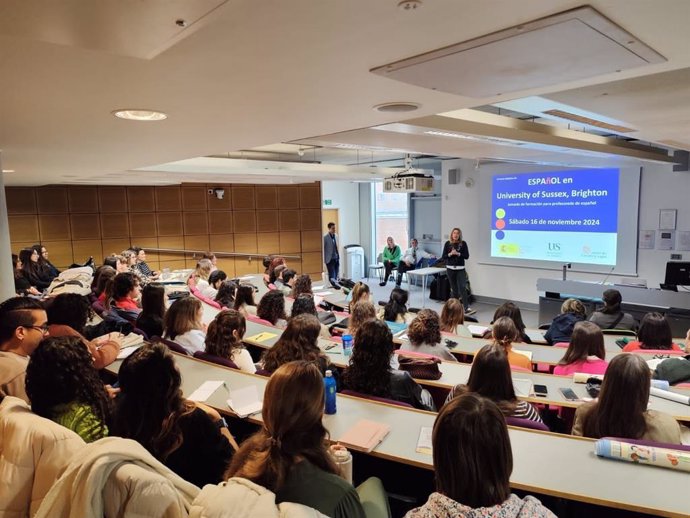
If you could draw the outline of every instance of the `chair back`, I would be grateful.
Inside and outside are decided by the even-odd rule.
[[[553,344],[553,347],[564,348],[568,348],[570,344],[567,342],[558,342]]]
[[[631,336],[636,337],[636,332],[628,329],[617,329],[613,328],[615,329],[603,329],[601,330],[604,335],[610,335]]]
[[[532,371],[523,367],[512,365],[510,365],[510,367],[511,371],[520,372],[532,372]]]
[[[543,431],[550,431],[548,427],[544,424],[539,422],[528,419],[515,417],[506,417],[506,424],[510,426],[520,427],[527,429]]]
[[[690,389],[690,383],[686,382],[682,382],[684,383],[679,383],[674,385],[675,389],[676,388]]]
[[[222,309],[222,306],[218,302],[203,295],[198,289],[194,288],[189,290],[193,295],[204,303],[209,305],[217,309]]]
[[[259,324],[265,325],[268,326],[273,327],[275,326],[268,321],[260,318],[254,315],[251,315],[251,314],[246,316],[246,320]]]
[[[188,356],[190,355],[188,351],[181,345],[177,343],[172,340],[160,337],[162,338],[159,338],[160,342],[164,344],[172,351]]]
[[[234,369],[239,370],[238,366],[231,360],[226,358],[201,351],[198,351],[193,354],[193,357],[202,360],[220,365]]]
[[[341,392],[342,394],[360,398],[368,400],[380,402],[392,405],[399,406],[407,408],[414,408],[411,404],[399,401],[392,399],[375,396],[368,395],[358,392],[346,389]]]
[[[394,351],[394,354],[401,356],[413,357],[420,358],[424,358],[428,359],[437,358],[436,356],[430,354],[411,351],[398,349],[399,350]]]
[[[265,369],[261,368],[256,370],[255,374],[258,375],[266,377],[270,377],[271,376],[271,372],[270,372]]]

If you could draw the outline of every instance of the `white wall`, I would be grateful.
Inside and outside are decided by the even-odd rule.
[[[322,197],[322,208],[327,209],[335,208],[339,209],[339,227],[336,231],[340,239],[341,257],[344,257],[342,247],[349,244],[360,244],[360,211],[359,184],[346,181],[323,181],[321,189]],[[332,205],[327,206],[323,204],[324,199],[332,199]]]
[[[442,225],[444,242],[451,227],[459,226],[470,249],[468,269],[474,293],[483,296],[533,303],[537,303],[539,294],[536,289],[536,280],[541,277],[560,278],[562,273],[557,269],[553,270],[477,264],[476,259],[478,254],[473,254],[473,244],[479,243],[480,221],[480,204],[478,175],[482,174],[482,168],[491,167],[485,165],[476,170],[474,160],[443,161],[442,212]],[[670,165],[644,166],[641,180],[639,214],[639,230],[658,229],[659,208],[678,208],[677,230],[690,230],[690,172],[672,172]],[[657,287],[664,280],[665,264],[670,258],[671,251],[638,250],[638,278],[647,280],[648,287]],[[568,278],[600,282],[604,277],[600,274],[569,272]],[[448,185],[448,169],[461,169],[460,182],[456,185]],[[672,252],[683,254],[683,260],[690,261],[690,252]],[[620,277],[612,275],[607,282],[620,282]],[[468,188],[464,183],[469,179],[474,180],[474,185]],[[515,172],[521,169],[515,165]]]

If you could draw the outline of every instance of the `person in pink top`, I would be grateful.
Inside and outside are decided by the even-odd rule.
[[[654,312],[646,314],[643,318],[639,329],[637,333],[637,341],[630,342],[623,348],[623,352],[630,352],[647,349],[660,350],[664,349],[678,351],[682,351],[679,345],[672,342],[672,331],[669,323],[665,317],[659,313]]]
[[[559,375],[571,375],[575,373],[579,373],[598,374],[603,375],[606,371],[608,364],[605,359],[605,354],[604,337],[600,327],[591,322],[585,321],[575,323],[569,346],[564,356],[554,370],[554,374]]]

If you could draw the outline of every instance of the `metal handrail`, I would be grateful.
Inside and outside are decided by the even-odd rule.
[[[253,254],[230,252],[219,252],[207,250],[190,250],[166,248],[155,248],[145,247],[145,251],[171,253],[192,254],[192,259],[197,254],[203,255],[209,251],[218,257],[233,257],[248,258],[250,263],[254,259],[262,259],[267,256],[274,257],[279,256],[288,259],[294,259],[301,260],[301,255],[271,254]]]

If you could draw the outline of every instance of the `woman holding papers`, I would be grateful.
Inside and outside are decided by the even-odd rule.
[[[659,411],[648,409],[651,380],[651,371],[642,357],[634,354],[620,354],[612,359],[606,372],[598,400],[581,406],[576,411],[572,434],[591,438],[614,437],[628,439],[638,439],[677,444],[681,444],[680,428],[678,422],[672,417]]]

